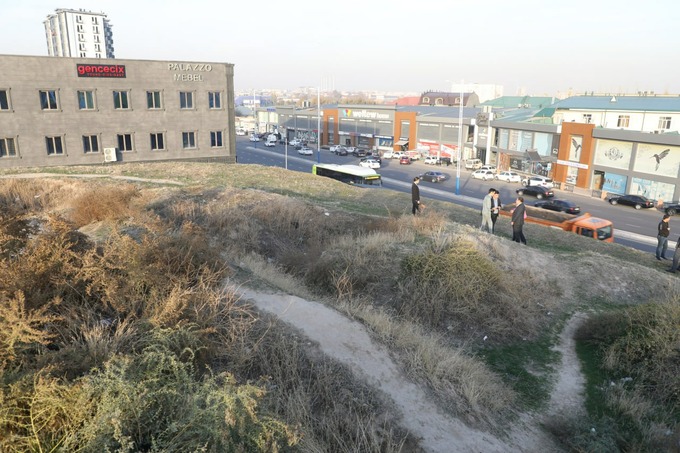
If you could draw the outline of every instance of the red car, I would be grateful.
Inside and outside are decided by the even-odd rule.
[[[403,164],[407,164],[407,165],[411,163],[410,157],[406,156],[402,156],[399,161],[400,165]]]

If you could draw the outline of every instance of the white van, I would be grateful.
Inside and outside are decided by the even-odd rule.
[[[269,134],[265,142],[265,146],[270,147],[274,147],[276,144],[277,138],[275,134]]]
[[[479,159],[468,159],[465,164],[465,168],[467,169],[474,170],[481,169],[482,165],[483,165],[481,160]]]

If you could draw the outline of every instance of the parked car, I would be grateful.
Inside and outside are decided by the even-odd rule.
[[[495,175],[495,179],[500,180],[498,181],[513,182],[517,182],[517,183],[521,182],[521,175],[517,173],[509,171],[505,171],[499,173]]]
[[[493,165],[484,165],[479,169],[486,170],[490,170],[495,172],[497,168]]]
[[[423,160],[424,164],[429,164],[436,165],[440,163],[439,159],[435,156],[428,156]]]
[[[289,141],[289,145],[294,146],[300,146],[302,145],[302,141],[299,139],[294,139]]]
[[[655,206],[655,201],[647,198],[643,196],[639,195],[627,194],[629,195],[615,196],[611,197],[608,201],[612,205],[622,204],[623,205],[631,206],[638,210],[642,208],[651,208]]]
[[[677,214],[680,213],[680,202],[672,202],[666,205],[665,205],[664,209],[665,213],[672,216]]]
[[[522,185],[527,186],[541,186],[549,188],[553,188],[554,186],[553,180],[549,178],[541,176],[532,176],[523,180],[522,181]]]
[[[392,151],[384,151],[382,155],[383,158],[388,159],[392,159],[394,156],[394,152]]]
[[[260,139],[257,135],[253,134],[251,134],[249,140],[252,142],[259,142],[260,140]]]
[[[369,159],[370,159],[374,160],[382,164],[382,160],[378,153],[371,152],[367,152],[366,157],[364,157],[360,160],[363,161]]]
[[[400,157],[399,161],[400,165],[402,165],[407,164],[405,165],[411,164],[411,160],[410,159],[407,155],[404,155]]]
[[[567,200],[555,199],[540,201],[535,203],[534,206],[554,211],[563,212],[570,214],[579,214],[581,211],[579,206],[572,202]]]
[[[329,151],[330,149],[330,152],[338,154],[337,153],[341,150],[345,148],[341,145],[332,145],[334,146],[330,146]]]
[[[493,180],[495,176],[494,172],[490,170],[484,170],[480,169],[475,171],[470,176],[474,179],[489,180]]]
[[[348,152],[349,154],[353,154],[356,149],[355,147],[351,146],[346,146],[345,148]]]
[[[348,150],[346,148],[342,147],[341,148],[340,150],[336,152],[336,155],[341,156],[348,156],[349,154]]]
[[[313,151],[312,149],[305,146],[303,147],[302,147],[298,150],[298,154],[303,155],[311,156],[313,155]]]
[[[446,174],[445,176],[442,172],[436,171],[428,171],[418,176],[421,180],[435,183],[440,182],[446,180]]]
[[[379,169],[381,166],[380,162],[374,159],[362,159],[362,161],[358,164],[362,167],[370,168],[375,169]]]
[[[477,170],[481,168],[483,164],[481,160],[479,159],[467,159],[465,163],[465,168],[469,170]]]
[[[533,196],[539,199],[554,197],[554,192],[549,188],[542,186],[527,186],[522,188],[516,189],[516,193],[520,196],[527,195]]]
[[[356,157],[365,157],[367,154],[367,150],[365,149],[359,148],[355,148],[353,152],[351,153]]]
[[[402,151],[398,151],[393,153],[393,158],[396,159],[400,159],[405,156],[408,157],[409,157],[408,154]]]

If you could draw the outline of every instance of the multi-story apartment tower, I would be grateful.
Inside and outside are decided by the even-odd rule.
[[[112,27],[104,13],[97,13],[84,10],[57,9],[54,14],[48,16],[44,23],[46,32],[48,55],[52,56],[82,58],[115,58],[114,53],[112,33]]]

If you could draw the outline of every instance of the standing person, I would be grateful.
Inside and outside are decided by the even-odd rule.
[[[678,239],[673,257],[673,260],[672,265],[670,269],[667,269],[668,272],[675,273],[680,265],[680,238],[678,238]]]
[[[495,224],[499,215],[501,207],[502,207],[499,196],[499,191],[496,189],[492,195],[491,218],[492,224],[491,233],[493,234],[495,230]]]
[[[662,219],[659,223],[657,227],[658,231],[657,237],[658,243],[656,250],[656,260],[666,259],[670,259],[666,257],[666,253],[668,246],[668,239],[670,231],[669,223],[670,217],[668,214],[665,214]]]
[[[526,239],[523,233],[523,229],[524,221],[526,214],[526,210],[523,197],[519,196],[521,197],[517,197],[516,206],[512,213],[512,219],[511,223],[513,231],[513,241],[522,243],[526,245],[527,244]]]
[[[412,214],[415,215],[420,212],[420,195],[418,186],[420,179],[419,177],[414,177],[413,182],[411,187],[412,201]]]
[[[487,232],[491,233],[493,229],[491,214],[492,204],[492,196],[494,192],[495,194],[495,189],[491,188],[486,195],[483,200],[481,211],[482,219],[480,230],[484,231],[486,229]]]

